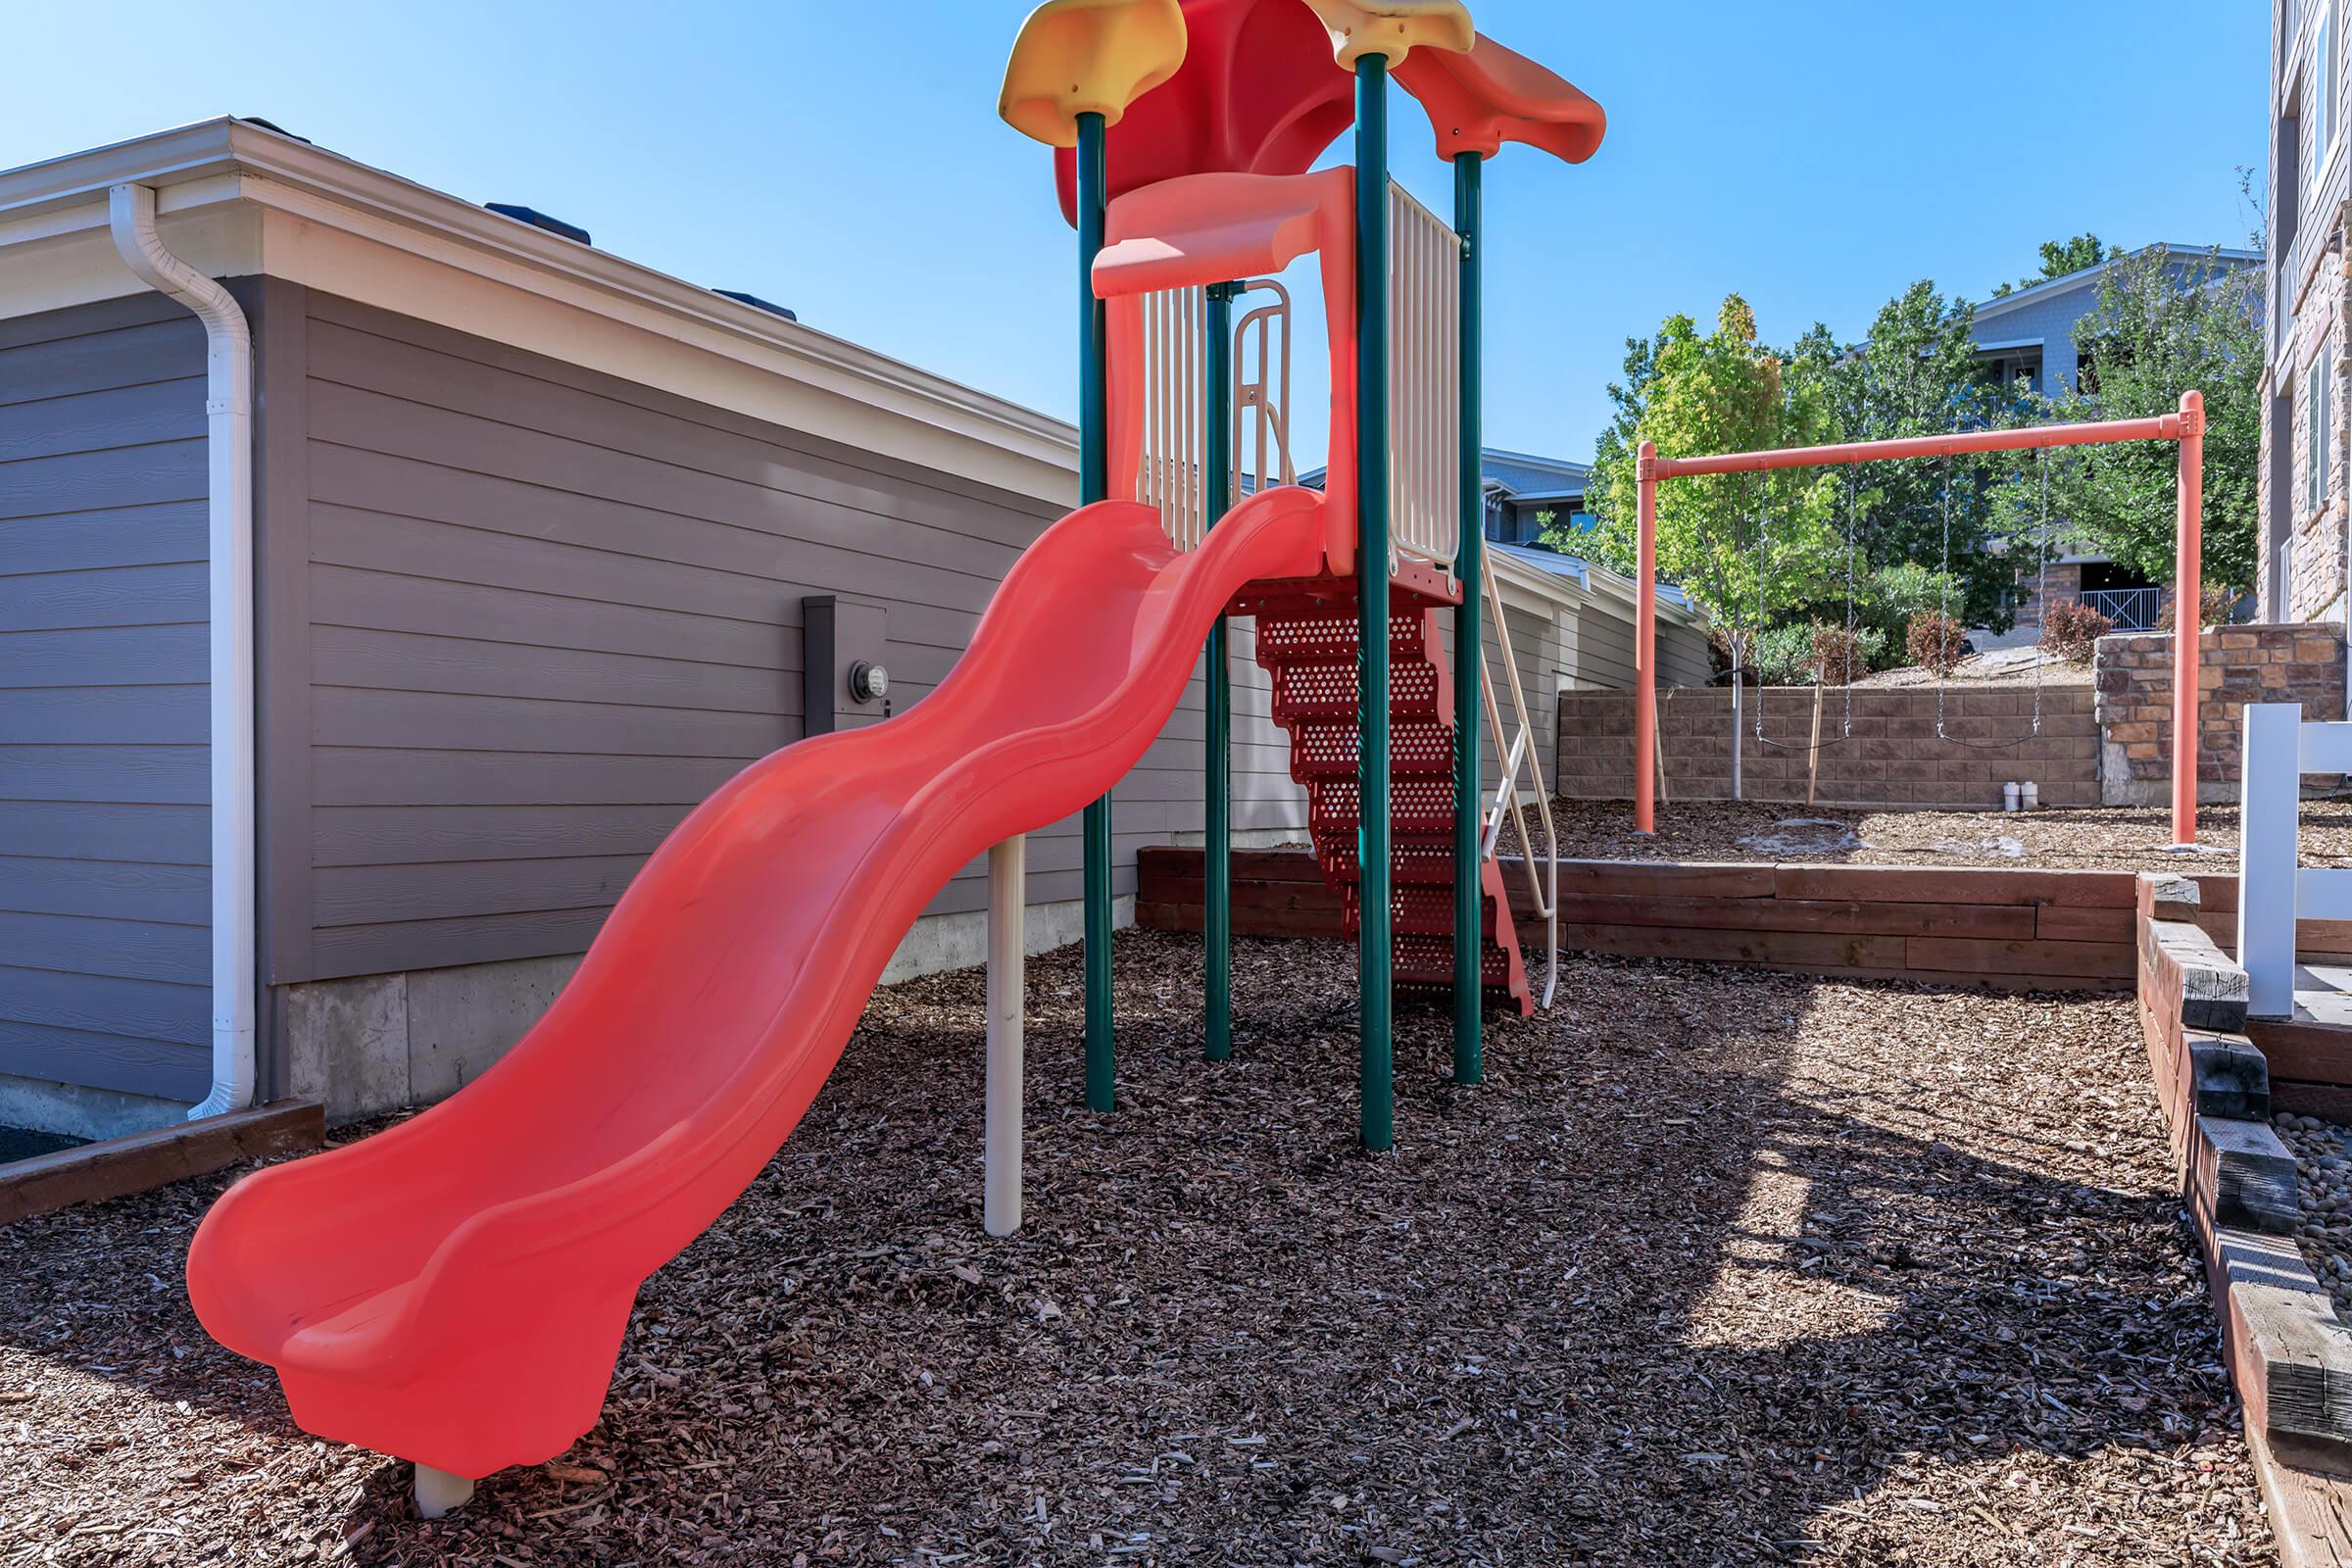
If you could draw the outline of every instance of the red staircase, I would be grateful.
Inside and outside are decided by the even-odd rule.
[[[1400,994],[1452,994],[1453,860],[1456,734],[1450,673],[1434,609],[1424,598],[1398,592],[1391,608],[1392,882],[1396,990]],[[1235,612],[1256,616],[1256,659],[1272,678],[1272,714],[1292,737],[1291,773],[1309,793],[1309,829],[1324,877],[1344,892],[1348,930],[1354,934],[1360,923],[1358,616],[1354,581],[1330,579],[1271,586],[1236,604]],[[1483,984],[1489,1004],[1528,1014],[1534,1005],[1498,865],[1483,863]]]

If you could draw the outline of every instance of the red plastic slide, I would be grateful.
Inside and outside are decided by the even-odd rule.
[[[188,1255],[188,1291],[204,1326],[225,1347],[274,1367],[303,1428],[468,1478],[557,1455],[597,1421],[637,1286],[717,1217],[787,1138],[827,1077],[901,937],[951,876],[998,841],[1059,821],[1104,792],[1140,759],[1179,700],[1214,617],[1251,580],[1312,575],[1323,566],[1323,497],[1292,486],[1248,498],[1190,555],[1173,554],[1152,508],[1105,502],[1065,516],[1023,555],[993,600],[966,654],[934,694],[894,720],[791,746],[749,767],[684,819],[629,886],[572,980],[539,1024],[494,1068],[450,1101],[361,1144],[260,1172],[231,1188],[207,1215]]]

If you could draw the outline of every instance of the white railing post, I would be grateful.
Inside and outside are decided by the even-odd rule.
[[[1460,237],[1451,227],[1392,181],[1390,188],[1392,248],[1388,305],[1393,355],[1387,422],[1391,459],[1391,570],[1408,558],[1451,575],[1459,552],[1460,393],[1458,369]]]
[[[1025,1006],[1025,837],[1013,837],[992,847],[989,857],[986,995],[986,1057],[984,1102],[984,1228],[990,1236],[1006,1237],[1019,1228],[1022,1217],[1023,1069]]]
[[[1482,703],[1498,761],[1494,800],[1487,820],[1482,847],[1482,860],[1492,860],[1497,854],[1500,830],[1506,815],[1513,819],[1531,891],[1545,925],[1548,959],[1541,1004],[1547,1008],[1552,1003],[1559,975],[1558,904],[1557,887],[1558,842],[1546,782],[1533,744],[1533,722],[1494,567],[1492,554],[1481,552],[1482,582],[1464,585],[1464,593],[1479,593],[1487,613],[1492,615],[1516,724],[1506,741],[1502,712],[1495,694],[1493,660],[1481,661]],[[1523,765],[1532,781],[1547,870],[1537,871],[1536,845],[1517,790]]]
[[[2240,878],[2236,958],[2251,980],[2249,1012],[2261,1016],[2290,1016],[2294,1004],[2299,807],[2301,768],[2301,707],[2294,704],[2249,704],[2243,709],[2239,848]]]

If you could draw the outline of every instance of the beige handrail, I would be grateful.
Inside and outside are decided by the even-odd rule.
[[[1506,743],[1503,719],[1495,695],[1492,660],[1481,660],[1482,699],[1499,766],[1482,847],[1482,859],[1494,859],[1506,812],[1514,822],[1531,893],[1545,923],[1548,961],[1542,1005],[1551,1005],[1559,977],[1558,840],[1546,786],[1534,749],[1534,733],[1524,688],[1489,552],[1481,551],[1483,601],[1493,618],[1514,710],[1516,728]],[[1518,780],[1523,765],[1535,788],[1538,815],[1543,827],[1545,874],[1537,871],[1535,843],[1529,834],[1525,810],[1519,799]]]
[[[1233,363],[1236,380],[1231,431],[1232,496],[1296,482],[1287,419],[1291,399],[1291,302],[1289,292],[1276,278],[1250,278],[1240,285],[1239,293],[1270,291],[1276,300],[1252,308],[1234,325]],[[1250,374],[1252,336],[1255,343],[1255,375]]]

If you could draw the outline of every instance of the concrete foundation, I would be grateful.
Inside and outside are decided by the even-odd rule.
[[[0,1124],[92,1141],[110,1139],[172,1124],[185,1119],[189,1103],[120,1092],[0,1074]]]
[[[476,1078],[510,1049],[547,1009],[581,960],[566,956],[305,983],[277,988],[272,998],[287,1060],[285,1095],[321,1102],[331,1126],[443,1100]],[[984,910],[925,917],[915,923],[883,972],[887,985],[986,960],[987,922]],[[1077,942],[1083,937],[1083,903],[1068,901],[1028,906],[1024,948],[1033,956]],[[0,1079],[0,1119],[43,1130],[79,1131],[6,1115],[5,1082]],[[1136,901],[1129,895],[1114,903],[1114,926],[1133,926]],[[168,1115],[140,1124],[152,1126],[185,1111],[168,1104]],[[1277,844],[1297,835],[1253,835]]]

